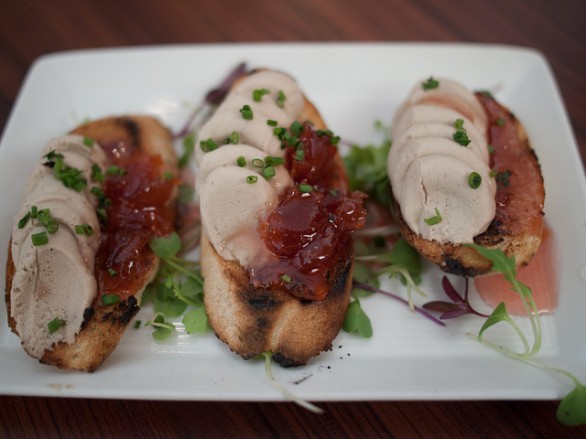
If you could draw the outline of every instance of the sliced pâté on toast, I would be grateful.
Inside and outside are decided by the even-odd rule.
[[[140,297],[144,289],[154,278],[159,266],[159,259],[152,253],[145,259],[145,267],[139,288],[127,299],[106,307],[95,304],[85,310],[83,324],[73,343],[60,342],[52,345],[51,349],[45,351],[40,362],[62,368],[93,372],[104,362],[117,346],[129,323],[139,310]],[[134,148],[153,154],[160,154],[163,158],[165,170],[177,172],[177,161],[170,131],[156,119],[148,116],[122,116],[104,118],[84,124],[74,129],[71,133],[88,137],[103,145],[122,145],[126,148]],[[12,282],[15,274],[15,268],[9,244],[6,272],[6,301],[9,326],[16,334],[16,323],[10,312]],[[171,198],[168,203],[175,203]]]
[[[503,199],[508,203],[514,198],[517,207],[513,212],[505,210],[499,201],[499,194],[497,189],[496,215],[487,230],[473,239],[476,244],[492,249],[500,249],[509,257],[514,256],[518,267],[526,265],[531,259],[541,244],[543,207],[545,193],[544,184],[537,156],[531,146],[526,130],[520,121],[503,105],[493,101],[514,125],[518,139],[517,164],[522,161],[530,171],[524,179],[517,178],[516,182],[531,186],[528,191],[515,190],[513,185]],[[400,206],[393,200],[393,213],[402,234],[409,244],[427,259],[436,264],[444,271],[458,275],[471,277],[488,273],[492,267],[492,263],[473,248],[460,244],[442,244],[434,240],[426,240],[411,230],[402,217]],[[510,170],[514,175],[516,163],[510,163]]]

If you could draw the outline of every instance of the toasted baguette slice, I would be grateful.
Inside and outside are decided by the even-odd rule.
[[[146,286],[150,283],[156,274],[159,266],[159,259],[148,249],[149,254],[145,261],[145,269],[139,287],[128,299],[106,307],[98,305],[94,302],[92,307],[85,309],[83,323],[72,344],[61,342],[55,344],[42,355],[40,362],[62,368],[93,372],[104,362],[117,346],[129,323],[138,311],[141,294]],[[163,158],[166,170],[177,171],[177,162],[170,132],[155,118],[144,116],[126,116],[101,119],[83,125],[73,130],[72,133],[92,138],[101,145],[124,144],[126,148],[140,149],[151,154],[160,154]],[[10,312],[12,282],[16,271],[9,245],[9,251],[6,272],[6,302],[10,328],[16,333],[16,322]],[[174,203],[173,198],[168,203]]]
[[[304,365],[309,359],[330,348],[333,339],[337,336],[345,317],[350,298],[353,267],[353,249],[351,243],[341,251],[339,259],[334,268],[326,275],[329,292],[323,301],[301,300],[286,292],[274,289],[256,287],[251,284],[247,271],[236,261],[224,259],[216,250],[202,230],[201,245],[201,268],[204,279],[204,301],[210,324],[219,339],[228,345],[231,350],[245,359],[249,359],[266,352],[271,352],[273,360],[285,368]],[[299,122],[309,121],[316,129],[326,129],[326,125],[315,106],[305,97]],[[343,163],[339,154],[334,158],[341,178],[345,178]]]
[[[509,163],[507,169],[515,176],[515,169],[521,162],[525,168],[524,177],[517,176],[505,195],[500,195],[497,189],[496,215],[487,230],[473,239],[476,244],[492,249],[500,249],[509,257],[514,256],[518,267],[526,265],[534,255],[541,243],[543,224],[542,218],[545,193],[543,180],[537,156],[532,148],[526,131],[521,123],[507,108],[488,97],[478,95],[482,99],[493,101],[492,105],[499,109],[514,126],[518,140],[517,144],[508,146],[515,149],[516,163]],[[492,267],[492,263],[472,248],[461,244],[441,244],[434,240],[427,240],[416,234],[411,230],[402,217],[400,207],[393,199],[393,213],[403,236],[423,256],[440,267],[444,271],[458,275],[471,277],[488,273]],[[503,205],[506,197],[506,203],[514,207],[506,209]],[[495,156],[501,153],[498,149],[494,152]]]

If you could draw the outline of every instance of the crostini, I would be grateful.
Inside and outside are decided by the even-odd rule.
[[[518,266],[526,265],[539,248],[543,228],[544,184],[538,159],[530,144],[526,131],[516,117],[487,92],[473,93],[460,84],[450,79],[432,77],[415,85],[405,103],[401,105],[394,118],[391,130],[393,142],[388,158],[387,167],[393,195],[393,210],[400,229],[407,241],[425,257],[447,272],[465,276],[474,276],[487,273],[491,268],[491,262],[466,244],[475,243],[488,248],[499,248],[508,256],[514,256]]]
[[[197,165],[196,192],[199,198],[202,223],[201,268],[204,279],[204,301],[210,324],[218,337],[243,358],[251,358],[266,352],[272,352],[272,358],[282,366],[305,365],[309,359],[330,347],[343,322],[349,301],[353,271],[352,231],[362,227],[365,217],[363,194],[349,191],[344,169],[336,144],[339,139],[328,130],[316,109],[303,94],[294,80],[287,75],[269,70],[257,70],[237,80],[224,100],[198,134],[195,157]]]
[[[177,163],[170,133],[158,120],[146,116],[104,118],[81,125],[65,136],[53,140],[45,147],[40,161],[29,178],[25,190],[24,200],[14,223],[7,264],[6,297],[9,325],[20,338],[24,351],[41,362],[62,368],[93,372],[100,366],[115,348],[132,318],[138,312],[141,293],[157,272],[159,261],[147,244],[153,237],[168,234],[174,230],[177,177]]]

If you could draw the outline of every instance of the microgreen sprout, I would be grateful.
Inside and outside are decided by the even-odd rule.
[[[187,260],[177,255],[182,251],[182,243],[177,233],[173,233],[168,236],[155,238],[150,243],[150,247],[161,260],[161,267],[155,281],[148,287],[143,296],[143,303],[153,301],[154,309],[159,317],[157,324],[152,336],[159,340],[166,338],[173,334],[176,327],[163,319],[182,316],[182,322],[188,334],[206,332],[209,327],[203,301],[203,280],[199,271],[199,263]],[[172,326],[172,331],[167,330]]]
[[[371,322],[369,318],[362,308],[358,298],[354,298],[350,303],[342,327],[346,332],[353,333],[357,333],[364,338],[368,338],[372,337],[373,333]]]
[[[288,390],[284,387],[277,381],[275,379],[272,372],[271,362],[272,358],[272,352],[264,352],[262,355],[265,361],[265,373],[268,379],[272,386],[288,400],[314,413],[319,414],[325,413],[322,409],[307,401],[301,399]]]
[[[441,312],[440,319],[444,320],[456,318],[468,314],[474,314],[483,317],[488,317],[488,315],[479,312],[474,309],[469,302],[469,283],[468,278],[464,278],[465,285],[464,290],[464,294],[460,295],[456,290],[450,281],[447,276],[442,276],[442,288],[448,298],[452,300],[452,302],[438,300],[425,303],[422,307],[427,310]]]
[[[512,290],[518,294],[528,316],[533,333],[533,345],[531,346],[522,331],[508,313],[504,303],[500,303],[486,320],[477,335],[469,334],[471,338],[496,351],[506,356],[547,371],[554,372],[564,375],[572,381],[575,388],[561,400],[556,414],[558,421],[566,425],[574,426],[586,423],[586,386],[579,381],[573,374],[562,369],[549,366],[535,360],[535,355],[539,352],[542,342],[542,332],[540,318],[536,305],[533,299],[531,289],[516,278],[516,271],[515,258],[506,256],[500,249],[488,249],[475,244],[467,244],[492,262],[492,271],[502,274],[507,281],[511,284]],[[508,323],[520,338],[524,348],[524,352],[515,352],[499,344],[493,343],[485,338],[485,332],[491,327],[502,322]]]

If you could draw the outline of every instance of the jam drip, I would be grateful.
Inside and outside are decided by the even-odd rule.
[[[300,299],[313,300],[324,300],[329,290],[329,282],[339,261],[351,257],[351,232],[364,226],[366,214],[363,204],[366,196],[359,192],[348,192],[348,183],[337,155],[337,149],[332,143],[332,133],[314,130],[312,126],[306,123],[300,136],[298,146],[287,146],[285,165],[294,180],[293,187],[281,195],[278,205],[259,230],[267,248],[276,258],[271,262],[250,268],[251,281],[256,286],[276,288],[287,291]]]
[[[167,178],[164,174],[164,165],[161,156],[146,154],[138,150],[131,151],[121,155],[112,150],[106,149],[113,164],[124,170],[120,175],[108,175],[103,186],[104,197],[108,200],[106,209],[107,219],[102,222],[102,233],[100,245],[96,258],[95,270],[100,294],[117,294],[122,301],[138,291],[151,275],[155,256],[148,246],[152,238],[169,234],[174,230],[175,210],[173,204],[169,202],[172,192],[179,182],[175,177]]]

